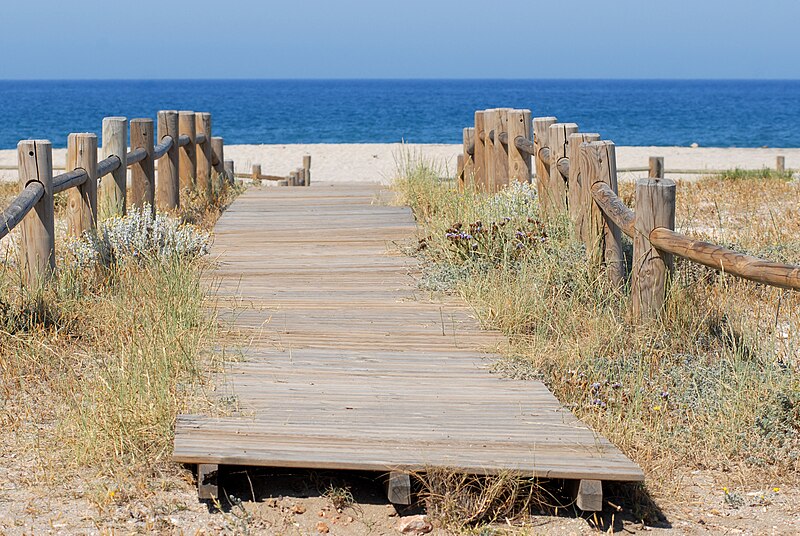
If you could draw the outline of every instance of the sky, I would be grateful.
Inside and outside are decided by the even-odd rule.
[[[167,0],[130,0],[124,3],[105,0],[39,0],[35,2],[7,2],[0,12],[0,79],[25,79],[392,78],[526,78],[800,79],[799,0],[569,0],[480,0],[192,0],[186,3]]]

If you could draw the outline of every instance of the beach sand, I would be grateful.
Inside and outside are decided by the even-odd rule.
[[[312,157],[312,181],[329,183],[361,181],[376,182],[389,182],[395,174],[397,163],[406,154],[417,155],[437,163],[445,172],[454,173],[457,155],[462,151],[462,145],[436,144],[298,144],[276,145],[233,145],[225,147],[225,158],[234,160],[236,172],[249,173],[253,164],[261,164],[263,174],[283,176],[302,165],[302,156],[309,153]],[[639,147],[617,146],[617,167],[621,169],[633,167],[647,167],[649,156],[664,156],[666,169],[756,169],[775,166],[777,155],[785,156],[787,169],[800,169],[800,148],[783,149],[773,148],[701,148],[679,147]],[[17,165],[16,150],[0,150],[0,167]],[[55,149],[53,158],[55,167],[64,167],[65,149]],[[0,180],[16,180],[16,171],[0,170]],[[620,179],[626,179],[644,175],[641,173],[620,173]],[[668,175],[672,178],[678,178],[682,175]]]

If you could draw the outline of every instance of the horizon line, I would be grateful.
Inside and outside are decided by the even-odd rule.
[[[553,78],[479,77],[445,77],[441,78],[427,77],[345,77],[259,78],[236,77],[226,78],[168,78],[157,77],[155,78],[0,78],[0,82],[152,82],[156,81],[173,82],[187,82],[258,81],[291,82],[330,82],[341,81],[346,82],[361,81],[365,82],[396,81],[422,82],[427,81],[447,82],[476,81],[538,81],[542,82],[553,81],[642,81],[667,82],[799,82],[800,78],[724,78],[720,77],[704,78],[694,78],[632,77],[608,78],[578,77]]]

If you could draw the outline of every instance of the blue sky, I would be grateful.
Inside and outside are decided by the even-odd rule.
[[[34,2],[11,2],[3,7],[0,40],[0,79],[169,78],[765,78],[800,79],[798,24],[800,20],[800,0],[610,0],[606,1],[442,0],[280,0],[194,0],[187,2],[136,0],[126,2],[41,0]]]

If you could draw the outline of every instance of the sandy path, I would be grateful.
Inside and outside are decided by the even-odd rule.
[[[232,145],[225,148],[225,157],[234,160],[236,172],[249,172],[253,164],[261,164],[263,174],[284,175],[301,166],[303,154],[312,155],[312,180],[324,182],[361,181],[389,181],[394,174],[397,160],[404,154],[416,154],[437,162],[444,169],[454,171],[457,154],[461,151],[461,145],[431,144],[300,144],[296,145]],[[666,169],[730,169],[738,167],[748,169],[774,167],[777,155],[785,155],[787,168],[800,169],[800,148],[785,149],[735,148],[640,147],[617,147],[617,164],[619,168],[647,166],[648,156],[664,156]],[[0,150],[0,166],[16,165],[16,150]],[[64,166],[65,149],[55,149],[54,162],[56,166]],[[0,179],[11,180],[16,176],[14,171],[0,170]]]

